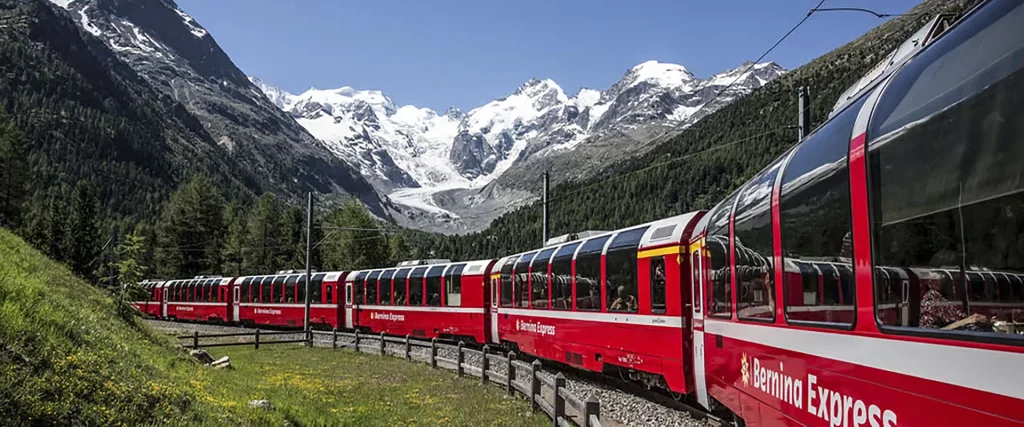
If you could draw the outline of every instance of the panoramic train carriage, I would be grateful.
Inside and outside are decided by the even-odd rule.
[[[131,305],[148,317],[161,317],[163,312],[162,307],[164,302],[163,297],[163,286],[165,282],[161,281],[151,281],[147,280],[139,283],[139,286],[142,290],[142,295],[146,299],[132,300]]]
[[[350,274],[346,283],[346,301],[345,310],[351,321],[346,323],[346,327],[376,333],[382,333],[429,338],[435,337],[464,340],[470,343],[487,343],[490,328],[490,320],[486,309],[489,295],[485,283],[494,259],[459,263],[442,262],[425,265],[415,262],[404,262],[395,268],[375,270],[357,271]]]
[[[231,303],[232,319],[237,322],[252,325],[266,325],[288,327],[300,327],[304,325],[306,290],[306,277],[304,273],[282,272],[275,275],[239,277],[233,281]],[[343,314],[339,304],[340,299],[339,290],[345,273],[340,272],[313,273],[310,285],[310,325],[316,328],[341,328],[344,323]]]
[[[682,309],[690,303],[688,288],[687,261],[679,245],[689,241],[690,233],[703,213],[695,212],[584,239],[553,245],[523,254],[505,258],[495,268],[498,277],[492,276],[492,286],[498,286],[497,328],[501,341],[510,344],[524,352],[594,371],[613,371],[648,384],[681,393],[687,392],[691,387],[687,384],[689,337],[684,331],[688,324],[689,312]]]
[[[228,304],[224,293],[220,290],[231,282],[231,278],[211,277],[198,277],[193,279],[167,281],[163,291],[166,295],[165,311],[161,317],[179,320],[225,322],[229,321]]]
[[[1024,2],[990,1],[972,11],[937,39],[915,38],[912,43],[923,47],[793,148],[711,211],[691,240],[690,252],[694,265],[694,374],[699,402],[710,409],[725,408],[752,425],[915,426],[960,425],[1024,425],[1024,303],[1020,286],[1024,265],[1024,131]]]

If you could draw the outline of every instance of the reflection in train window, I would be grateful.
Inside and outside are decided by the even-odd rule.
[[[1021,278],[1024,270],[1024,164],[1019,160],[1024,157],[1024,75],[1024,6],[1017,2],[994,2],[956,26],[898,73],[881,99],[872,124],[880,132],[890,132],[871,142],[867,158],[875,277],[876,313],[880,324],[912,331],[942,331],[950,337],[965,338],[1009,339],[1018,344],[1024,341],[1024,302]]]
[[[530,263],[537,252],[533,252],[521,256],[515,265],[514,270],[513,282],[515,291],[514,293],[515,301],[515,306],[522,308],[528,308],[530,299],[529,276],[529,269]]]
[[[783,275],[786,315],[789,321],[799,321],[852,325],[855,316],[854,277],[851,273],[852,253],[851,203],[847,157],[854,120],[866,100],[862,98],[804,140],[796,149],[783,174],[780,201],[780,224],[784,262],[787,267]]]
[[[774,247],[771,206],[771,197],[779,168],[781,164],[781,158],[753,178],[740,193],[734,216],[734,229],[733,258],[735,262],[737,305],[736,311],[739,318],[769,320],[774,319],[774,271],[773,267]]]
[[[717,317],[732,317],[732,290],[731,267],[728,254],[729,224],[732,209],[736,199],[735,193],[724,201],[718,204],[710,214],[710,219],[707,227],[708,231],[705,246],[708,252],[708,257],[705,261],[706,294],[710,296],[710,306],[709,315]]]

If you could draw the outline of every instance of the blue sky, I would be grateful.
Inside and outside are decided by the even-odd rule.
[[[552,78],[571,96],[581,87],[605,89],[621,78],[628,69],[646,60],[678,63],[702,78],[757,58],[815,5],[817,0],[632,0],[628,1],[582,0],[360,0],[177,0],[179,6],[204,26],[243,71],[297,94],[310,87],[325,89],[344,86],[381,90],[399,105],[411,104],[441,111],[451,105],[467,110],[508,94],[531,77]],[[816,14],[767,58],[791,70],[879,25],[883,20],[865,13],[830,12]],[[884,13],[903,13],[916,4],[916,0],[827,0],[824,7],[865,7]]]

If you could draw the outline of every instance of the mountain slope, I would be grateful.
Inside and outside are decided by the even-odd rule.
[[[0,0],[0,76],[0,104],[29,142],[32,194],[37,204],[50,193],[57,196],[80,179],[91,180],[108,212],[116,215],[152,217],[177,183],[196,172],[208,173],[232,197],[246,197],[257,187],[255,177],[231,158],[222,147],[218,146],[199,120],[181,105],[153,88],[98,40],[79,29],[68,14],[43,1]]]
[[[327,194],[350,194],[359,197],[379,216],[386,216],[384,202],[367,182],[348,164],[334,156],[304,129],[267,99],[232,62],[208,32],[170,0],[52,0],[71,14],[82,29],[106,43],[113,52],[155,88],[180,103],[200,120],[203,128],[229,156],[253,174],[259,191],[273,191],[291,197],[310,190]]]
[[[767,84],[763,87],[707,116],[681,133],[640,156],[614,163],[588,179],[568,182],[552,187],[549,214],[552,236],[590,229],[616,229],[698,209],[708,209],[796,142],[796,131],[787,129],[797,124],[796,89],[801,86],[810,86],[813,96],[811,108],[814,125],[822,123],[840,95],[902,42],[938,13],[961,13],[973,0],[927,0],[905,15],[892,19],[852,41]],[[539,247],[541,239],[541,210],[538,202],[495,219],[484,231],[460,236],[430,236],[414,233],[417,249],[438,257],[454,259],[476,259],[502,256]],[[726,144],[770,131],[777,132],[734,145]]]

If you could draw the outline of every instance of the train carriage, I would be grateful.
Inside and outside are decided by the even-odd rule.
[[[211,277],[200,277],[192,279],[167,281],[165,285],[166,300],[161,317],[178,320],[220,322],[226,322],[230,320],[228,316],[228,303],[221,289],[231,283],[231,278]]]
[[[231,318],[235,322],[251,325],[263,325],[285,327],[300,327],[304,325],[306,292],[306,277],[305,273],[289,272],[280,272],[274,275],[238,277],[234,280],[231,289],[232,296],[230,306],[232,311]],[[339,303],[342,298],[339,294],[340,284],[344,279],[345,272],[324,272],[312,274],[310,285],[310,323],[312,327],[331,329],[343,327],[344,322],[344,314]]]
[[[161,317],[163,312],[162,308],[164,303],[163,294],[163,287],[165,282],[161,281],[151,281],[147,280],[138,284],[142,290],[141,294],[145,299],[134,300],[130,303],[134,308],[138,309],[144,316],[156,318]]]
[[[1024,89],[1024,3],[996,0],[983,3],[935,39],[930,28],[910,41],[917,48],[871,85],[860,85],[861,94],[842,103],[829,121],[711,210],[691,239],[690,254],[693,264],[694,372],[697,400],[711,410],[725,409],[749,425],[918,426],[957,425],[1016,426],[1024,424],[1024,335],[1020,279],[1024,264],[1019,245],[1024,237]]]
[[[396,335],[410,335],[423,338],[437,337],[462,340],[472,343],[487,343],[490,328],[490,320],[486,310],[489,293],[486,287],[486,277],[495,260],[481,260],[461,263],[444,262],[421,265],[417,262],[406,262],[395,268],[351,272],[346,282],[346,302],[347,328]]]
[[[689,334],[684,333],[690,314],[682,308],[689,304],[687,260],[680,252],[680,245],[689,241],[690,233],[702,214],[698,212],[678,216],[630,228],[554,245],[503,259],[495,267],[491,277],[492,294],[498,295],[496,311],[497,329],[501,341],[530,354],[598,372],[613,371],[648,384],[684,394],[691,389],[687,382]]]

